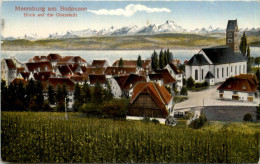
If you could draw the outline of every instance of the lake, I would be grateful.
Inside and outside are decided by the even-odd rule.
[[[138,55],[141,55],[142,59],[146,59],[151,57],[153,50],[93,50],[71,51],[54,51],[52,50],[48,51],[44,50],[46,51],[1,51],[1,59],[4,58],[8,58],[12,56],[13,56],[21,62],[25,63],[26,62],[31,58],[34,56],[38,55],[47,55],[51,53],[57,53],[63,56],[79,56],[85,59],[89,63],[91,63],[94,59],[101,60],[107,60],[110,65],[112,65],[114,61],[119,59],[121,58],[131,60],[137,60]],[[175,50],[170,50],[173,54],[173,58],[176,59],[180,59],[183,63],[183,61],[188,60],[196,53],[198,53],[200,49],[196,49],[186,50],[177,49]],[[251,55],[252,57],[256,57],[260,56],[260,47],[251,47]],[[156,50],[158,54],[160,50]]]

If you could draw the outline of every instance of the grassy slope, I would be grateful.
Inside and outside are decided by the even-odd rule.
[[[204,162],[257,162],[259,158],[258,154],[259,144],[257,147],[257,135],[259,138],[260,128],[260,123],[233,123],[211,122],[200,130],[189,129],[186,125],[186,120],[179,120],[179,124],[174,127],[170,127],[163,125],[156,125],[152,123],[145,123],[138,121],[114,121],[110,119],[81,118],[77,113],[70,113],[68,121],[64,121],[64,113],[50,113],[46,112],[42,113],[24,112],[2,112],[1,117],[2,122],[1,126],[2,132],[2,160],[6,161],[21,162],[121,162]]]

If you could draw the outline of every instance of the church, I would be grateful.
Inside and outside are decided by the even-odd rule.
[[[241,74],[247,74],[247,58],[240,52],[239,47],[239,37],[238,33],[239,33],[237,22],[237,20],[229,20],[227,25],[226,32],[226,45],[222,46],[207,48],[203,48],[189,60],[185,66],[185,71],[186,79],[191,77],[197,82],[201,83],[206,81],[209,85],[213,85],[216,83],[225,81],[227,78]]]

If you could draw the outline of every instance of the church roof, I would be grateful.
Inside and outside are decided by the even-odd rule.
[[[187,63],[187,65],[197,66],[204,65],[209,65],[210,64],[205,57],[201,54],[195,54]]]
[[[237,20],[229,20],[228,23],[226,31],[236,31],[237,27],[238,27],[237,24]]]
[[[206,78],[208,79],[215,78],[213,74],[212,74],[209,70],[205,77]]]
[[[244,56],[240,53],[235,53],[233,50],[226,46],[221,46],[223,47],[219,47],[203,48],[202,50],[207,56],[211,61],[214,64],[220,64],[233,63],[247,61],[246,57]]]

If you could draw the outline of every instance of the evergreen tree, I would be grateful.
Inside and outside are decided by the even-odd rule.
[[[25,91],[26,96],[25,99],[25,106],[28,107],[31,102],[31,101],[33,98],[35,94],[35,85],[33,80],[31,78],[26,86]]]
[[[105,101],[109,101],[113,99],[114,95],[113,95],[111,87],[109,83],[107,81],[107,87],[104,91],[104,97],[105,95],[104,99]]]
[[[80,107],[83,105],[81,93],[80,87],[78,83],[76,83],[74,91],[74,100],[73,109],[75,112],[79,111]]]
[[[86,79],[85,81],[82,88],[82,95],[83,103],[90,102],[91,100],[91,91],[87,82],[86,83]]]
[[[20,81],[17,87],[17,98],[15,102],[15,107],[16,105],[17,110],[22,111],[26,110],[25,109],[24,105],[25,107],[24,101],[25,103],[25,91],[24,86],[22,82],[23,81]]]
[[[142,68],[142,60],[140,55],[139,54],[137,62],[137,66],[140,68]]]
[[[260,73],[259,68],[258,70],[257,68],[256,75],[258,82],[260,82]]]
[[[164,67],[164,54],[162,48],[159,55],[159,63],[160,69],[163,69]]]
[[[103,90],[101,86],[99,80],[95,85],[94,87],[92,99],[92,102],[98,104],[102,104],[103,102]]]
[[[164,67],[169,63],[168,58],[167,51],[165,49],[164,54]]]
[[[240,47],[239,47],[242,54],[245,55],[246,55],[247,45],[247,38],[244,31],[242,38],[241,37]]]
[[[62,89],[59,84],[56,91],[56,98],[57,102],[60,102],[61,101],[63,97],[62,93]]]
[[[252,64],[250,52],[250,48],[248,44],[247,51],[247,60],[248,58],[247,65],[247,72],[250,72],[252,69]]]
[[[154,51],[151,58],[152,64],[152,69],[154,70],[158,70],[159,64],[158,55],[156,51],[154,49]]]
[[[189,89],[191,89],[194,85],[195,82],[191,76],[187,79],[186,83],[186,87]]]
[[[123,67],[124,65],[123,60],[124,59],[120,58],[119,65],[119,67]]]
[[[66,107],[68,104],[69,99],[68,96],[68,92],[65,84],[64,86],[63,84],[62,89],[62,99],[65,101],[66,98]]]
[[[47,93],[48,95],[48,100],[49,104],[54,105],[55,103],[55,92],[52,86],[50,85],[49,84]]]
[[[168,52],[168,63],[172,62],[173,58],[173,56],[172,52]],[[169,51],[169,50],[170,49],[166,50]]]
[[[6,81],[2,79],[1,82],[1,109],[4,110],[10,110],[9,107],[8,101],[9,103],[8,98],[8,90],[7,86]]]

